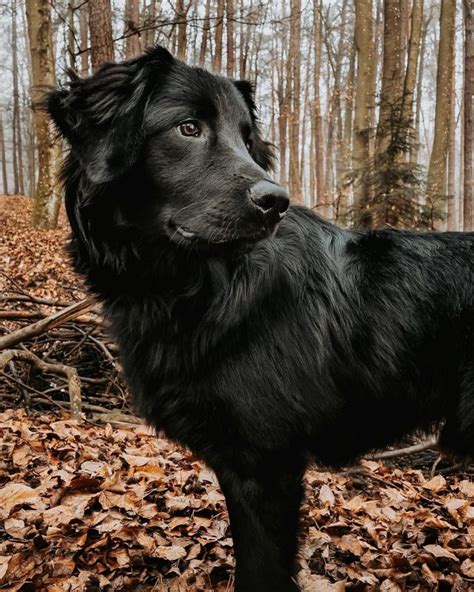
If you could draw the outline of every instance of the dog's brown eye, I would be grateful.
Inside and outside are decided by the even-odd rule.
[[[249,141],[246,142],[246,147],[249,153],[250,151],[251,153],[252,145],[250,141]]]
[[[183,136],[192,137],[199,137],[201,133],[201,129],[197,121],[186,121],[178,125],[178,129]]]

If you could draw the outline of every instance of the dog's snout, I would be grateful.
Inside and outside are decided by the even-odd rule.
[[[249,191],[251,200],[266,216],[274,216],[278,219],[281,219],[286,212],[289,206],[289,198],[287,193],[279,185],[263,179],[251,187]]]

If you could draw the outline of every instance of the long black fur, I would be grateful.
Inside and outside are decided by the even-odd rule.
[[[442,427],[441,446],[458,455],[474,455],[474,233],[419,233],[393,230],[361,231],[340,229],[305,208],[292,205],[280,225],[263,219],[248,197],[254,183],[269,178],[272,148],[261,139],[250,84],[228,80],[180,63],[159,47],[138,58],[118,65],[106,65],[87,80],[73,78],[67,87],[50,93],[44,102],[71,149],[64,170],[67,209],[72,229],[70,248],[76,269],[86,276],[91,290],[100,297],[121,351],[125,374],[138,409],[150,423],[200,455],[216,473],[228,502],[237,563],[235,584],[238,591],[280,592],[298,589],[293,577],[302,476],[310,458],[335,468],[346,464],[372,449],[383,447],[410,433]],[[206,133],[200,138],[184,138],[175,127],[188,118],[201,120]]]

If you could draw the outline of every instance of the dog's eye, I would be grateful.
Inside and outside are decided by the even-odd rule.
[[[250,140],[247,140],[245,144],[248,151],[249,152],[251,152],[252,146],[252,144]]]
[[[198,122],[194,120],[189,120],[181,123],[177,126],[179,131],[183,136],[190,137],[199,137],[201,134],[201,129]]]

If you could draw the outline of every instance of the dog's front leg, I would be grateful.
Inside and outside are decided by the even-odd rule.
[[[236,563],[235,592],[295,592],[299,589],[294,579],[294,565],[296,553],[299,509],[302,497],[302,467],[281,471],[281,465],[272,462],[265,470],[264,474],[242,476],[230,470],[221,471],[218,475],[225,496],[230,517]]]

